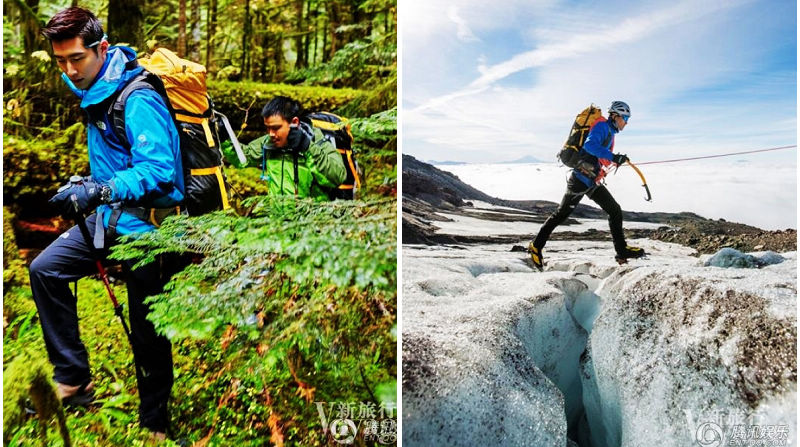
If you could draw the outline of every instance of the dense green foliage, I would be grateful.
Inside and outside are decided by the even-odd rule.
[[[260,445],[257,441],[269,438],[294,445],[325,444],[315,402],[354,402],[393,406],[395,387],[395,341],[391,330],[396,321],[396,227],[394,198],[368,202],[335,202],[324,204],[269,197],[254,198],[244,204],[251,212],[246,216],[217,213],[190,219],[174,219],[159,230],[115,249],[116,257],[149,258],[162,251],[186,251],[203,254],[202,260],[174,278],[167,293],[154,299],[153,319],[176,343],[176,378],[172,418],[177,435],[198,441],[204,438],[213,445]],[[73,436],[92,445],[128,445],[144,435],[136,429],[121,433],[117,428],[135,422],[136,405],[135,386],[125,339],[99,282],[82,280],[80,290],[81,331],[92,356],[101,408],[69,415]],[[37,349],[42,357],[41,331],[32,312],[18,317],[6,328],[4,361],[10,361],[26,349]],[[36,437],[37,424],[32,421],[14,435],[19,442]],[[119,298],[125,300],[124,288],[118,288]],[[57,438],[57,430],[49,431],[51,441]]]
[[[302,68],[289,73],[286,78],[286,82],[301,81],[315,84],[344,86],[356,86],[361,84],[358,80],[375,78],[380,77],[391,71],[391,67],[396,59],[396,35],[393,33],[388,35],[370,36],[365,39],[351,42],[338,51],[330,61],[310,68]]]
[[[78,282],[78,313],[80,317],[80,333],[90,355],[96,397],[96,407],[90,410],[71,410],[66,413],[66,422],[73,444],[77,446],[143,446],[149,435],[138,427],[136,379],[129,346],[102,283],[95,279],[85,279]],[[9,446],[37,446],[42,444],[40,440],[42,424],[48,426],[46,446],[63,446],[56,418],[46,417],[40,422],[37,416],[12,417],[21,414],[21,394],[34,394],[34,387],[48,389],[33,379],[50,378],[52,369],[47,363],[42,332],[30,294],[30,287],[4,290],[4,313],[5,323],[3,343],[4,381],[4,420],[10,424],[4,426],[4,437],[10,440]],[[206,380],[206,373],[194,370],[195,359],[175,354],[176,380],[196,384]],[[9,319],[9,301],[17,302],[19,310],[25,305],[29,310]],[[126,303],[127,292],[124,286],[114,281],[114,291],[121,302]],[[191,405],[214,406],[213,397],[192,400]],[[173,391],[175,396],[188,395],[187,389],[176,386]],[[184,402],[173,404],[173,413],[181,413]],[[15,363],[26,368],[11,368]],[[179,353],[182,346],[176,346],[174,350]]]
[[[168,222],[162,228],[114,249],[114,257],[150,260],[163,251],[203,254],[203,259],[173,278],[168,293],[153,299],[152,321],[173,340],[202,340],[219,346],[213,358],[200,357],[215,364],[216,370],[224,370],[234,395],[225,406],[236,417],[228,422],[239,428],[226,439],[252,440],[265,435],[268,428],[241,430],[254,409],[265,418],[277,414],[286,440],[318,439],[319,419],[313,401],[380,402],[376,389],[379,384],[392,384],[395,376],[395,344],[391,333],[396,311],[396,212],[393,198],[375,202],[334,202],[321,204],[289,198],[264,196],[244,203],[251,213],[244,217],[221,213]],[[276,428],[268,431],[275,437]]]
[[[168,293],[155,299],[153,320],[174,339],[176,381],[172,411],[175,436],[215,445],[259,445],[263,438],[292,445],[321,445],[326,443],[315,402],[347,402],[370,408],[393,407],[396,391],[395,340],[392,330],[396,322],[396,108],[370,117],[352,119],[352,128],[366,186],[359,195],[367,201],[318,204],[277,197],[245,198],[266,192],[257,168],[225,170],[240,197],[236,202],[241,215],[221,213],[174,221],[116,251],[121,257],[148,257],[163,251],[186,251],[202,255],[202,261],[176,276]],[[92,358],[99,408],[67,413],[67,426],[76,445],[140,445],[148,436],[136,427],[137,397],[129,350],[101,284],[94,279],[79,282],[81,333]],[[29,378],[9,368],[12,361],[24,355],[45,359],[41,332],[31,300],[26,271],[17,253],[12,228],[13,214],[6,208],[3,222],[10,237],[4,238],[4,315],[8,324],[4,336],[4,363],[10,385],[7,395],[21,394]],[[57,184],[57,167],[68,155],[39,150],[41,142],[14,138],[6,159],[9,167],[28,163],[25,173],[10,171],[16,181],[7,183],[11,202],[20,207],[19,197],[47,196],[43,183]],[[33,418],[9,425],[11,445],[33,445],[41,435],[41,425]],[[65,136],[59,146],[86,158],[80,138]],[[47,431],[48,443],[57,445],[60,431],[56,428]],[[115,291],[123,302],[126,294],[122,286]],[[10,406],[9,415],[19,415],[19,406]],[[81,170],[79,165],[65,164],[63,169]]]
[[[60,185],[66,182],[70,175],[89,173],[88,154],[86,150],[86,132],[82,123],[77,123],[64,130],[50,129],[41,133],[46,137],[39,139],[16,137],[4,134],[3,161],[5,174],[4,179],[3,197],[6,204],[28,204],[36,211],[47,208],[46,201]]]
[[[362,86],[373,73],[373,65],[392,65],[395,61],[376,59],[379,55],[391,52],[396,38],[396,0],[294,0],[290,1],[256,0],[159,1],[149,0],[87,0],[78,3],[93,11],[103,23],[112,43],[127,43],[143,53],[158,45],[174,49],[178,54],[202,63],[221,78],[255,80],[263,82],[285,82],[289,72],[293,82],[306,79],[310,83],[340,86]],[[54,13],[71,3],[28,0],[8,3],[4,13],[4,62],[17,63],[36,50],[47,50],[47,42],[37,34],[39,29]],[[354,50],[366,49],[365,54],[352,58]],[[354,75],[348,78],[334,74],[336,70]]]
[[[39,436],[43,446],[47,446],[47,422],[55,416],[63,443],[67,446],[71,445],[70,435],[66,425],[66,419],[64,410],[61,405],[50,377],[52,373],[52,367],[40,353],[33,350],[27,350],[16,356],[4,372],[3,388],[4,392],[3,414],[4,444],[9,444],[9,438],[13,429],[22,425],[25,415],[24,407],[29,401],[39,416]]]

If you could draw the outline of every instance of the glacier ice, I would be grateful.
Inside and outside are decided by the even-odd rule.
[[[769,265],[777,264],[783,262],[784,258],[780,255],[774,252],[768,251],[759,257],[739,251],[730,247],[724,247],[706,261],[704,265],[725,268],[757,268]]]
[[[644,240],[635,242],[646,248],[650,256],[621,267],[615,264],[608,241],[552,241],[548,246],[548,270],[538,274],[525,264],[525,253],[513,253],[501,245],[471,246],[462,249],[403,247],[403,442],[412,445],[522,445],[598,447],[654,445],[667,446],[695,445],[702,423],[716,423],[729,438],[733,426],[750,423],[785,427],[796,445],[796,370],[794,352],[796,341],[796,253],[777,254],[785,261],[755,269],[704,269],[685,247]]]

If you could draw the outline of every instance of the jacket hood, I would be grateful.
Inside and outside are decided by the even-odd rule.
[[[130,61],[137,59],[137,53],[131,48],[122,46],[111,46],[108,50],[107,56],[104,64],[99,73],[99,78],[86,90],[81,90],[76,87],[65,73],[62,73],[62,78],[67,85],[81,100],[80,108],[85,108],[101,102],[113,94],[122,86],[144,69],[138,66],[131,70],[126,70],[126,64]]]

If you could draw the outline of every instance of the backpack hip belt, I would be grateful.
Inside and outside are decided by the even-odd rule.
[[[116,229],[119,219],[123,212],[151,224],[158,228],[168,216],[175,215],[188,214],[187,210],[179,206],[166,208],[127,207],[123,207],[120,202],[110,204],[111,212],[107,229],[103,225],[103,216],[102,212],[98,212],[97,223],[95,229],[94,240],[94,244],[97,249],[104,248],[106,237],[114,239],[117,235]]]
[[[187,213],[186,209],[182,208],[179,205],[174,207],[164,208],[129,207],[120,207],[119,209],[120,213],[126,213],[146,222],[152,224],[156,227],[160,227],[164,220],[171,215],[179,215]],[[109,225],[109,229],[111,229],[111,225]],[[112,219],[114,216],[112,213]]]

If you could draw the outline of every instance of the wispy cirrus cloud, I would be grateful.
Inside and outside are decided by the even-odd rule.
[[[452,5],[448,9],[447,16],[457,27],[456,35],[458,39],[464,42],[473,42],[479,40],[472,31],[467,23],[459,14],[458,6]]]
[[[566,136],[571,118],[590,102],[605,106],[616,98],[630,102],[635,114],[620,141],[627,147],[647,149],[642,157],[711,151],[788,144],[796,140],[792,125],[796,119],[796,5],[758,0],[703,2],[657,0],[645,4],[549,2],[541,8],[522,4],[500,5],[487,17],[474,8],[459,9],[455,14],[464,20],[477,40],[464,41],[457,39],[452,20],[440,14],[441,26],[426,22],[428,31],[440,30],[437,38],[424,39],[406,27],[409,46],[404,46],[403,105],[403,151],[429,158],[471,161],[508,160],[530,155],[549,161]],[[444,11],[450,6],[442,0],[430,0],[424,8]],[[755,109],[761,112],[758,121],[752,118]]]
[[[463,89],[434,98],[419,107],[424,108],[442,105],[455,98],[482,92],[488,86],[511,75],[530,68],[541,67],[558,60],[575,59],[607,47],[635,41],[686,20],[694,20],[727,8],[731,8],[747,1],[720,1],[699,3],[694,1],[686,1],[675,3],[658,10],[647,12],[639,16],[624,20],[618,24],[608,25],[602,28],[572,34],[561,40],[543,44],[534,49],[520,53],[503,62],[491,66],[479,65],[480,76]],[[457,17],[457,11],[453,6],[447,16],[457,24],[464,20],[451,18],[451,13]],[[468,29],[470,40],[478,40]],[[459,25],[459,35],[461,35],[461,25]]]

